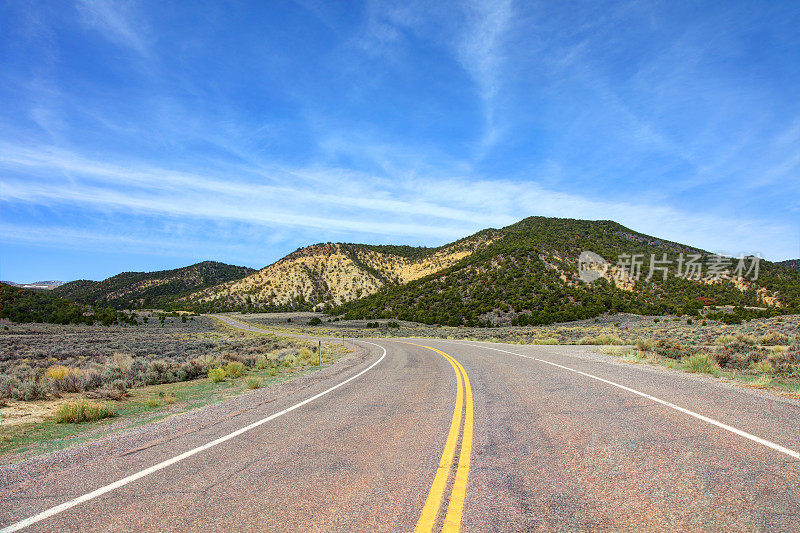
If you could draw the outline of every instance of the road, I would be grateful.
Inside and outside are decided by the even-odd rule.
[[[0,527],[47,531],[216,531],[239,530],[302,531],[486,531],[618,530],[799,531],[800,523],[800,402],[691,375],[616,362],[583,346],[525,346],[425,339],[360,339],[355,354],[330,367],[281,385],[254,391],[229,401],[104,439],[0,469]]]

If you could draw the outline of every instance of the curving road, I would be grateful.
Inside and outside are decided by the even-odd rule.
[[[426,339],[356,340],[356,353],[330,367],[277,386],[259,390],[161,422],[0,469],[0,527],[38,531],[217,531],[240,530],[301,531],[496,531],[621,530],[799,531],[800,517],[800,402],[739,388],[697,376],[617,362],[579,346],[524,346]]]

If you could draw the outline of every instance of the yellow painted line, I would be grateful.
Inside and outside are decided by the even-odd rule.
[[[426,533],[432,531],[438,515],[442,499],[454,458],[456,446],[460,428],[463,406],[462,378],[456,363],[447,356],[447,360],[452,366],[457,378],[457,394],[452,421],[441,459],[435,477],[419,519],[415,528],[415,533]],[[434,350],[428,346],[414,345]]]
[[[443,528],[443,533],[458,532],[460,529],[470,465],[473,435],[473,397],[470,382],[466,372],[461,364],[453,358],[463,375],[466,393],[466,408],[459,461],[452,490]]]
[[[429,532],[433,530],[437,519],[449,475],[453,465],[456,445],[460,431],[464,398],[466,394],[466,413],[459,461],[442,531],[453,532],[460,529],[462,515],[471,455],[473,428],[473,400],[471,387],[466,372],[459,362],[447,353],[431,347],[412,343],[406,343],[432,350],[446,358],[453,368],[457,379],[457,395],[453,418],[443,454],[434,480],[419,520],[415,528],[415,532]]]

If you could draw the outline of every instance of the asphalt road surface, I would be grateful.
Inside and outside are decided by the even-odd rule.
[[[681,531],[800,531],[800,402],[683,373],[620,363],[580,346],[524,346],[424,339],[356,340],[356,353],[327,368],[287,383],[247,393],[232,400],[0,469],[0,528],[40,531],[413,531],[572,531],[576,530]]]

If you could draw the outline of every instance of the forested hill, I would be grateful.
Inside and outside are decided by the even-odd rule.
[[[495,324],[540,324],[594,317],[606,311],[621,311],[645,314],[694,314],[705,305],[765,306],[777,312],[800,311],[800,280],[795,271],[775,263],[760,261],[757,281],[739,281],[712,277],[698,281],[686,279],[684,264],[678,276],[679,258],[699,254],[703,279],[722,261],[732,274],[739,261],[721,259],[701,250],[639,233],[614,222],[532,217],[495,232],[492,242],[444,269],[403,285],[386,287],[372,295],[339,306],[333,313],[350,318],[396,318],[434,324],[460,325]],[[588,284],[579,277],[579,257],[584,250],[595,252],[611,263],[596,281]],[[643,259],[642,276],[638,281],[626,270],[613,265],[625,254],[640,254]],[[667,253],[667,260],[650,280],[646,280],[651,254],[660,259]],[[750,257],[744,264],[748,268],[753,264]]]
[[[91,325],[97,322],[107,325],[116,324],[137,324],[134,316],[109,308],[95,307],[79,304],[54,295],[48,291],[26,289],[0,282],[0,319],[18,323],[33,322],[55,323],[59,324],[82,323]]]
[[[800,259],[794,259],[792,260],[788,260],[782,261],[778,264],[780,264],[789,268],[800,271]]]
[[[210,261],[206,261],[178,269],[150,272],[125,272],[101,281],[80,280],[67,283],[52,290],[53,294],[78,302],[90,304],[107,305],[117,308],[158,308],[166,306],[175,299],[194,291],[241,278],[253,273],[255,269]]]

